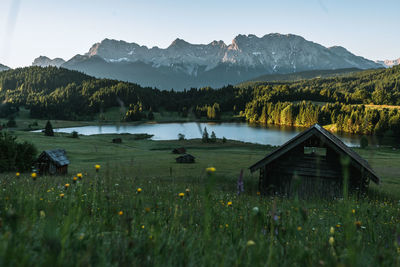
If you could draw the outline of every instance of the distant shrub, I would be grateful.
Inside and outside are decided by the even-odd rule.
[[[222,139],[222,143],[226,143],[227,141],[227,140],[224,136]]]
[[[30,170],[34,162],[37,151],[34,145],[28,142],[18,143],[16,141],[16,137],[10,135],[6,133],[0,133],[0,172],[13,171],[26,171]]]
[[[185,135],[181,133],[179,133],[178,136],[178,140],[180,141],[184,141],[185,139]]]
[[[74,138],[79,138],[78,132],[77,131],[73,131],[71,134],[71,137]]]
[[[367,147],[368,147],[368,140],[366,136],[364,135],[363,135],[360,140],[360,147],[364,149]]]
[[[6,127],[11,128],[13,128],[17,126],[17,125],[15,120],[12,116],[8,121],[6,125]]]

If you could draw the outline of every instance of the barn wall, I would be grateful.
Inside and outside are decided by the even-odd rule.
[[[349,190],[352,191],[365,188],[366,180],[359,170],[352,165],[344,167],[340,164],[340,155],[328,147],[326,151],[326,156],[318,156],[314,154],[304,154],[303,143],[290,152],[260,169],[260,177],[259,188],[260,192],[270,194],[276,194],[290,196],[298,195],[302,198],[316,197],[321,196],[329,198],[342,196],[343,192],[343,180],[344,174],[346,171],[349,179]]]

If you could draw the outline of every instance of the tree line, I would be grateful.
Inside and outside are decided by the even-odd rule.
[[[399,113],[397,109],[379,108],[372,108],[366,104],[385,105],[400,105],[400,66],[388,69],[369,70],[347,76],[290,82],[249,83],[236,87],[230,85],[219,89],[205,88],[192,88],[182,91],[162,91],[155,88],[143,87],[136,84],[107,79],[97,79],[76,71],[52,67],[43,68],[37,67],[21,68],[0,73],[0,117],[11,117],[21,106],[29,109],[31,118],[80,120],[93,118],[98,113],[117,106],[127,108],[125,120],[129,121],[145,119],[154,119],[154,113],[162,110],[179,112],[185,118],[191,111],[197,118],[205,117],[211,120],[219,120],[224,112],[241,116],[249,122],[265,124],[308,126],[314,123],[335,124],[338,131],[355,133],[376,134],[389,131],[399,136]]]

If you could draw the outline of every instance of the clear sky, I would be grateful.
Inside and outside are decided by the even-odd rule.
[[[0,63],[13,67],[30,65],[34,59],[40,55],[70,59],[73,55],[86,53],[93,44],[107,38],[136,42],[140,45],[166,47],[178,37],[192,43],[208,43],[214,40],[224,40],[228,45],[237,34],[254,34],[261,36],[270,33],[296,34],[325,46],[341,45],[356,54],[373,60],[380,59],[394,59],[400,57],[400,0],[245,0],[202,0],[198,1],[188,0],[0,0]]]

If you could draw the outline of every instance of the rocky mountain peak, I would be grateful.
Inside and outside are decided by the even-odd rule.
[[[181,48],[185,48],[192,45],[192,44],[189,43],[182,39],[178,38],[174,40],[168,48],[175,48],[179,49]]]
[[[45,67],[52,66],[59,67],[66,62],[65,60],[61,58],[57,58],[51,59],[45,56],[40,56],[37,58],[33,60],[32,66],[36,66]]]

